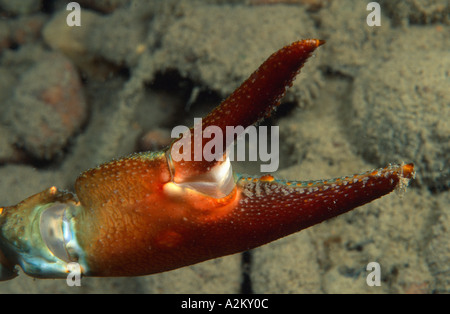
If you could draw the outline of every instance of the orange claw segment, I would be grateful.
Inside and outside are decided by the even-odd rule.
[[[397,188],[406,188],[408,181],[414,177],[414,167],[412,163],[407,165],[396,165],[354,176],[325,180],[293,183],[279,180],[271,181],[259,180],[255,181],[244,178],[238,181],[238,187],[241,193],[241,198],[237,207],[233,212],[233,219],[236,230],[227,239],[228,243],[233,242],[243,250],[261,245],[301,230],[351,210],[359,206],[363,205],[391,192]],[[246,238],[245,245],[239,237]]]
[[[201,127],[202,131],[209,126],[218,126],[225,135],[226,126],[242,126],[244,129],[268,116],[280,102],[286,91],[290,86],[304,64],[316,48],[325,43],[325,41],[316,39],[308,39],[295,42],[281,49],[273,54],[236,90],[216,108],[203,119]],[[206,172],[215,165],[218,161],[210,161],[194,162],[194,143],[203,149],[205,142],[202,138],[195,138],[193,129],[191,129],[191,161],[174,161],[174,181],[178,183],[184,182],[186,178],[190,178]],[[228,142],[224,135],[223,141],[224,150],[233,142],[234,138]],[[176,141],[172,145],[172,147],[182,144]]]
[[[147,154],[146,153],[108,163],[86,172],[76,181],[77,194],[85,210],[74,218],[77,231],[77,241],[84,251],[89,271],[86,275],[105,276],[131,276],[149,274],[176,268],[198,262],[206,258],[211,258],[208,252],[202,253],[202,247],[196,247],[196,243],[201,243],[203,237],[207,237],[209,226],[227,216],[237,205],[239,193],[236,188],[225,198],[217,199],[186,189],[179,191],[167,190],[166,186],[172,184],[164,154]]]

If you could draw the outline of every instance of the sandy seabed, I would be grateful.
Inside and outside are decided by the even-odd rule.
[[[13,280],[0,283],[0,293],[238,293],[244,290],[259,293],[450,293],[450,198],[449,194],[450,178],[450,57],[450,9],[447,1],[381,1],[381,26],[369,27],[366,22],[368,1],[302,0],[292,1],[236,1],[228,0],[168,1],[82,0],[82,27],[67,28],[67,1],[57,0],[44,4],[38,0],[16,1],[0,0],[0,170],[0,205],[9,206],[52,185],[71,190],[80,172],[107,161],[143,149],[160,147],[167,142],[167,133],[176,125],[192,125],[194,117],[204,116],[254,71],[269,55],[285,45],[302,38],[321,38],[327,41],[306,64],[278,110],[265,124],[280,126],[280,169],[275,175],[280,178],[303,180],[330,178],[353,174],[399,162],[414,162],[418,174],[404,195],[391,194],[346,214],[251,251],[244,258],[239,254],[156,275],[132,278],[82,278],[82,287],[68,287],[63,280],[35,280],[23,274]],[[371,287],[366,284],[366,264],[377,261],[381,267],[381,287]],[[258,173],[258,163],[243,162],[233,164],[237,172]]]

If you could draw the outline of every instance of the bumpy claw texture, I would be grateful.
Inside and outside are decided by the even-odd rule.
[[[36,195],[15,206],[0,208],[0,280],[12,279],[16,274],[14,265],[19,265],[31,276],[56,278],[66,276],[69,262],[77,262],[86,276],[137,276],[166,271],[210,259],[251,249],[313,225],[367,203],[396,189],[403,189],[414,176],[413,164],[395,165],[358,175],[319,181],[280,181],[269,175],[255,177],[233,174],[226,161],[173,161],[170,148],[163,152],[137,154],[107,163],[83,173],[75,182],[76,196],[51,188]],[[276,106],[309,56],[323,41],[311,39],[293,43],[275,53],[226,100],[203,120],[202,131],[214,124],[224,131],[227,126],[249,126],[270,114]],[[232,178],[226,195],[218,197],[195,188],[203,183],[196,181],[204,179],[222,181],[224,176]],[[205,142],[192,140],[192,152],[198,144],[203,147]],[[224,139],[224,148],[232,144]],[[183,185],[184,181],[196,184]],[[170,147],[177,146],[178,139]],[[191,129],[189,136],[195,138]]]

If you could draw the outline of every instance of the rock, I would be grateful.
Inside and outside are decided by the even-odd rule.
[[[11,97],[8,101],[2,120],[18,138],[17,145],[23,148],[35,158],[47,160],[53,158],[67,143],[70,137],[76,133],[87,116],[86,104],[78,74],[71,62],[61,54],[55,53],[48,53],[45,58],[37,62],[22,75]]]
[[[87,38],[102,18],[99,14],[88,10],[81,10],[82,22],[82,27],[69,27],[66,22],[67,14],[67,10],[62,10],[54,15],[53,17],[45,26],[42,34],[45,41],[51,48],[64,54],[85,74],[89,77],[100,79],[104,79],[115,72],[117,69],[90,50],[87,43]]]
[[[148,49],[145,42],[147,34],[147,21],[151,13],[152,8],[157,2],[153,3],[140,1],[133,1],[129,6],[115,10],[112,14],[101,17],[95,25],[95,27],[91,27],[87,33],[86,42],[87,46],[94,55],[99,56],[112,63],[118,66],[125,66],[130,68],[136,65],[141,54]]]
[[[21,150],[17,148],[14,144],[16,140],[15,135],[8,129],[0,125],[0,134],[3,134],[0,137],[0,164],[13,163],[22,163],[27,161],[27,155]]]
[[[87,9],[81,9],[81,27],[69,27],[66,22],[67,10],[61,10],[47,23],[43,31],[43,36],[46,43],[54,49],[62,52],[67,56],[85,73],[91,77],[98,78],[107,78],[113,75],[119,68],[136,65],[138,58],[146,49],[144,42],[146,31],[144,21],[147,17],[140,9],[146,4],[142,2],[138,5],[133,5],[132,9],[118,9],[112,14],[104,16]]]
[[[21,16],[15,19],[6,19],[0,21],[0,52],[6,49],[16,46],[21,46],[30,42],[34,42],[40,39],[41,31],[43,25],[47,17],[42,14],[35,14],[33,15],[25,16]]]

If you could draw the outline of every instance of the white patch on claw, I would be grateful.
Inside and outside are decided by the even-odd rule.
[[[172,181],[164,185],[164,191],[172,195],[178,195],[185,192],[185,189],[189,189],[209,196],[215,198],[222,198],[230,194],[233,190],[235,186],[235,183],[232,171],[230,160],[227,156],[224,162],[218,164],[213,167],[206,173],[190,178],[186,178],[183,182],[177,183]]]

